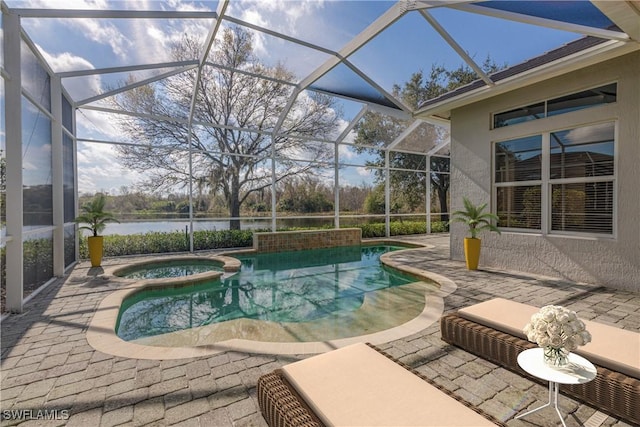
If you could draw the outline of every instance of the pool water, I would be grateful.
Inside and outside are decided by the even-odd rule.
[[[364,323],[362,311],[366,296],[377,305],[375,310],[388,303],[370,296],[388,294],[397,300],[400,289],[416,280],[383,266],[378,258],[386,252],[404,248],[396,246],[381,245],[377,246],[363,246],[238,256],[242,264],[239,272],[228,278],[176,288],[144,290],[126,299],[121,306],[117,329],[118,337],[128,341],[209,325],[218,325],[228,321],[243,319],[262,322],[252,329],[271,328],[273,324],[286,325],[304,324],[306,329],[313,329],[313,338],[297,336],[297,340],[318,339],[317,334],[320,329],[336,329],[336,324],[371,323],[372,315],[383,318],[383,313],[365,313],[368,320]],[[424,296],[413,308],[407,307],[406,313],[393,313],[402,317],[418,315],[424,306]],[[350,328],[337,328],[346,330],[337,333],[340,337],[363,334]],[[404,312],[405,302],[402,307],[396,307],[395,311]],[[239,339],[245,335],[240,331],[236,331]],[[390,327],[383,321],[380,328]],[[366,331],[371,325],[362,325]],[[415,299],[414,293],[407,297]]]

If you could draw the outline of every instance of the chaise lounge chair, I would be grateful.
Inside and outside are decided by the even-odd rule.
[[[502,422],[451,393],[420,374],[371,345],[359,343],[290,364],[261,377],[258,382],[257,391],[261,412],[270,427],[314,427],[336,425],[347,426],[430,426],[505,426]]]
[[[592,362],[596,367],[598,373],[594,380],[583,384],[562,386],[561,392],[587,403],[602,411],[640,426],[640,334],[638,333],[595,322],[585,321],[587,329],[592,335],[592,342],[574,351]],[[517,363],[517,356],[523,350],[536,347],[534,343],[528,341],[523,331],[525,325],[540,308],[500,298],[496,298],[488,301],[473,305],[441,317],[441,332],[443,340],[492,362],[535,380],[541,381],[532,377],[520,368]]]

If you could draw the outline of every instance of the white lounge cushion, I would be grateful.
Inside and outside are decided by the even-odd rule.
[[[285,377],[293,386],[325,424],[330,426],[494,426],[491,422],[479,414],[426,382],[365,344],[359,343],[287,365],[283,369]]]
[[[635,332],[583,319],[587,329],[592,334],[592,340],[589,344],[580,347],[575,351],[595,364],[635,378],[640,379],[640,333]],[[460,309],[458,312],[461,317],[523,339],[527,339],[523,331],[524,326],[530,321],[531,316],[540,308],[500,298],[497,298]]]

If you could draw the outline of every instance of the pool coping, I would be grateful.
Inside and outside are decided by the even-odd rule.
[[[180,359],[212,355],[228,351],[234,351],[265,354],[311,354],[321,353],[358,342],[369,342],[373,344],[380,344],[412,335],[430,326],[440,318],[444,310],[444,297],[457,289],[455,282],[444,276],[432,272],[408,265],[394,259],[404,252],[430,248],[432,245],[410,243],[388,239],[362,241],[362,245],[393,244],[412,247],[383,254],[380,259],[383,264],[415,277],[417,282],[427,280],[437,284],[437,290],[425,290],[425,305],[423,311],[415,318],[395,327],[382,331],[354,337],[314,342],[269,342],[238,339],[232,339],[213,344],[190,347],[174,347],[152,346],[125,341],[116,335],[115,330],[120,307],[126,298],[145,289],[162,286],[185,286],[223,275],[222,272],[203,273],[179,278],[134,280],[113,276],[113,272],[119,268],[105,268],[105,275],[111,280],[121,283],[121,287],[105,297],[99,305],[86,333],[86,339],[93,348],[104,353],[127,358],[158,360]],[[231,251],[206,257],[218,260],[232,260],[239,263],[238,259],[224,255],[256,252],[252,249]],[[153,263],[164,257],[153,257],[144,262]],[[181,256],[171,256],[173,261]],[[191,255],[182,258],[195,258]]]

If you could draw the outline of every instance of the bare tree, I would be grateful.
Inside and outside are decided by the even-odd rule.
[[[123,132],[143,146],[119,146],[119,155],[124,166],[146,173],[145,186],[156,192],[187,185],[192,178],[198,190],[199,201],[206,189],[211,198],[218,194],[223,196],[231,217],[239,218],[241,206],[251,194],[265,189],[272,183],[271,156],[276,157],[276,181],[295,175],[313,174],[313,163],[290,160],[297,157],[307,160],[326,161],[332,152],[321,140],[335,135],[341,114],[331,97],[313,92],[299,95],[277,131],[273,132],[293,91],[294,75],[280,64],[270,68],[259,62],[253,52],[252,34],[238,27],[226,28],[216,42],[203,69],[194,112],[194,127],[190,129],[187,121],[197,72],[193,70],[121,94],[114,101],[120,109],[146,114],[138,117],[124,117],[120,123]],[[198,59],[202,45],[194,38],[186,37],[171,50],[176,61]],[[231,219],[230,228],[240,229],[239,219]],[[178,120],[156,120],[152,116],[172,117]],[[188,159],[189,142],[191,146],[191,175]]]

